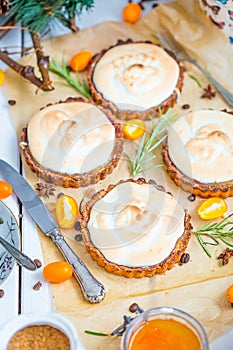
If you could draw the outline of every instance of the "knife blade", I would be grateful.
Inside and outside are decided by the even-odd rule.
[[[51,238],[63,255],[66,261],[70,263],[73,269],[73,274],[79,283],[84,297],[89,303],[97,303],[103,300],[105,296],[105,288],[91,273],[80,258],[78,257],[65,240],[57,224],[41,199],[20,173],[4,160],[0,159],[0,171],[6,181],[10,183],[15,193],[25,208],[45,235]]]

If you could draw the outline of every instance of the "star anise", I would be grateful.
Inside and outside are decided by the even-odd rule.
[[[35,188],[38,193],[39,196],[42,197],[49,198],[49,196],[53,196],[54,194],[55,189],[52,184],[46,183],[41,183],[41,182],[36,184],[36,188]]]
[[[207,84],[209,85],[205,88],[203,88],[204,93],[201,96],[201,98],[205,98],[212,99],[214,96],[215,98],[216,93],[213,89],[212,91],[212,88],[210,84]]]
[[[231,249],[227,248],[224,252],[219,255],[217,259],[222,259],[222,265],[225,265],[229,263],[229,259],[233,256],[233,249]]]

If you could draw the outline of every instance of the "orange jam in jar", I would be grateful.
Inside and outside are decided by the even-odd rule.
[[[121,350],[207,350],[209,349],[206,335],[204,330],[200,324],[190,315],[180,310],[172,308],[154,308],[143,313],[133,320],[128,327],[122,339]]]

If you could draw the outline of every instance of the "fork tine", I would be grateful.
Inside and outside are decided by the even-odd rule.
[[[163,30],[158,36],[161,43],[164,48],[173,52],[178,59],[181,60],[193,61],[190,57],[184,50],[172,37],[166,30]]]
[[[183,50],[180,45],[176,42],[168,32],[164,30],[163,32],[162,30],[162,35],[165,40],[172,49],[177,52],[182,51],[183,51]]]
[[[181,61],[183,60],[188,61],[195,65],[206,77],[215,87],[230,105],[233,106],[233,94],[229,91],[211,76],[197,61],[197,60],[188,55],[185,50],[176,42],[168,32],[164,30],[161,34],[157,35],[161,43],[164,48],[173,52],[177,59]]]

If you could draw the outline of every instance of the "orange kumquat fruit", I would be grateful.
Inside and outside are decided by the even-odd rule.
[[[3,70],[1,68],[0,71],[0,87],[2,85],[5,79],[5,74]]]
[[[141,6],[137,3],[130,3],[124,7],[122,11],[122,16],[124,20],[125,21],[129,23],[134,23],[138,21],[139,20],[141,16],[142,10]]]
[[[225,214],[228,208],[228,207],[224,199],[217,197],[213,197],[205,200],[200,204],[197,210],[197,212],[200,218],[204,220],[211,220],[216,219],[223,216],[223,214]]]
[[[83,51],[76,54],[71,58],[70,62],[70,66],[72,70],[76,72],[80,72],[86,69],[92,57],[92,53],[88,51]]]

